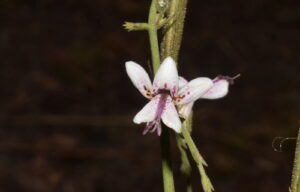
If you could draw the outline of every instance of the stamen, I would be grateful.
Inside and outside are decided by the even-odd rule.
[[[241,75],[242,74],[238,74],[230,79],[234,80],[240,77]]]
[[[230,84],[234,84],[234,80],[240,77],[241,75],[242,74],[237,74],[237,75],[233,77],[218,75],[220,76],[216,76],[218,77],[214,80],[213,81],[214,83],[218,82],[220,80],[227,80]]]
[[[144,129],[142,134],[144,135],[148,133],[151,128],[155,125],[155,121],[154,121],[147,123],[146,127]]]
[[[159,122],[157,129],[156,127],[157,133],[157,135],[160,136],[162,131],[161,126],[161,124]]]
[[[155,126],[154,126],[148,131],[151,133],[155,132],[157,128],[157,124],[156,122]]]
[[[154,133],[156,130],[159,137],[161,133],[161,125],[160,120],[155,120],[153,121],[152,121],[146,124],[148,125],[144,128],[144,129],[142,134],[144,135],[148,133],[148,132],[153,133]]]

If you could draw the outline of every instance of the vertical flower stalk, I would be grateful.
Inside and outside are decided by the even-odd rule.
[[[169,22],[171,18],[165,18],[165,10],[167,9],[167,5],[169,4],[168,0],[152,0],[149,12],[148,23],[139,23],[125,22],[124,26],[128,31],[147,30],[149,35],[151,54],[152,58],[153,70],[155,73],[158,71],[160,64],[160,56],[158,39],[157,34],[157,30]],[[169,134],[168,129],[164,129],[160,138],[161,147],[162,163],[162,170],[164,190],[166,192],[175,192],[173,175],[171,162],[170,155],[169,138]]]
[[[167,58],[165,57],[171,56],[175,61],[177,63],[178,54],[180,49],[181,43],[185,17],[186,11],[187,0],[164,0],[169,7],[167,11],[167,16],[170,20],[168,24],[169,25],[165,25],[163,38],[161,46],[161,54],[162,58]],[[191,167],[189,163],[187,155],[185,152],[184,145],[181,141],[178,135],[176,139],[181,154],[182,164],[181,169],[184,174],[188,176],[188,181],[191,171]],[[168,129],[161,139],[161,144],[169,145],[169,134]],[[190,183],[187,188],[188,191],[192,191]],[[170,153],[164,153],[169,155],[165,158],[170,158]],[[168,163],[171,163],[170,159]]]
[[[162,171],[163,179],[164,191],[167,192],[175,192],[174,181],[172,167],[170,151],[169,130],[165,129],[162,134],[160,138],[161,153],[162,163]],[[149,26],[148,30],[150,42],[151,52],[153,63],[153,69],[155,73],[158,70],[160,62],[159,45],[158,43],[157,32],[158,27],[157,26],[158,15],[164,13],[159,13],[157,9],[158,4],[159,5],[157,0],[152,0],[150,10],[148,22]]]

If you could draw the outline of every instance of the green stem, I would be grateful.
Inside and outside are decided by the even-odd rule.
[[[182,134],[189,149],[193,158],[197,164],[201,164],[207,166],[207,164],[199,152],[196,146],[191,137],[189,132],[186,127],[188,126],[182,126]],[[186,123],[186,122],[187,121],[183,122]]]
[[[170,144],[169,137],[169,131],[168,129],[164,129],[160,138],[161,149],[162,163],[163,182],[164,188],[164,192],[175,192],[172,167],[171,161],[170,150],[169,142]]]
[[[175,192],[174,182],[173,175],[171,160],[170,156],[169,135],[169,131],[168,129],[164,129],[161,136],[160,141],[161,145],[162,167],[163,182],[164,188],[164,192]],[[157,11],[156,6],[157,1],[156,0],[152,0],[152,2],[150,8],[148,23],[149,26],[148,31],[150,42],[151,51],[154,74],[158,69],[160,64],[160,60],[159,47],[157,35],[157,20],[159,15]]]
[[[292,173],[292,180],[290,188],[290,192],[300,192],[300,179],[299,181],[300,173],[300,128],[299,130],[297,140],[295,152],[294,165]]]
[[[205,171],[204,166],[207,166],[207,164],[201,155],[192,139],[188,130],[188,129],[186,128],[190,126],[185,124],[188,123],[185,121],[182,127],[182,134],[189,149],[193,158],[196,163],[199,170],[199,172],[201,176],[201,181],[203,188],[204,191],[206,192],[210,192],[214,191],[214,189],[209,178],[208,177]]]
[[[152,0],[152,2],[150,8],[149,16],[148,21],[148,31],[150,43],[151,54],[152,58],[152,63],[154,72],[155,74],[160,65],[160,57],[158,40],[157,33],[157,17],[158,15],[156,7],[156,0]]]
[[[190,164],[187,152],[188,148],[188,147],[185,140],[181,135],[177,135],[176,137],[178,148],[180,152],[181,156],[181,165],[180,169],[184,176],[186,176],[187,184],[186,188],[186,192],[192,192],[191,176],[192,172],[191,164]],[[182,125],[188,127],[192,125],[192,114],[191,113]],[[187,128],[189,131],[190,133],[190,130],[191,129]]]

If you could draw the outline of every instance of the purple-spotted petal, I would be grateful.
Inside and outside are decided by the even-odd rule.
[[[229,86],[229,84],[228,80],[224,79],[216,79],[212,82],[214,82],[213,86],[203,95],[202,94],[201,98],[208,99],[216,99],[221,98],[227,95]]]
[[[172,98],[169,96],[168,96],[165,107],[165,109],[162,114],[162,117],[161,117],[164,124],[175,131],[175,132],[180,133],[181,131],[181,122],[178,115],[177,111],[174,104],[173,105]]]
[[[126,71],[129,77],[136,88],[140,91],[142,95],[149,99],[151,98],[152,90],[152,85],[149,77],[147,73],[144,69],[143,67],[142,67],[138,64],[132,61],[129,61],[125,63],[126,69]]]
[[[138,124],[143,123],[150,122],[155,120],[158,106],[160,95],[158,95],[155,97],[142,108],[136,115],[133,120],[134,123]]]
[[[178,88],[180,89],[185,86],[188,82],[186,79],[180,76],[179,79],[179,83]]]
[[[153,88],[156,92],[159,89],[163,89],[170,90],[172,95],[176,94],[177,93],[178,85],[178,74],[176,64],[174,60],[170,57],[167,57],[162,63],[159,68],[156,74],[155,75],[153,84]]]
[[[197,78],[191,81],[179,90],[177,99],[175,101],[176,105],[180,105],[185,104],[192,102],[193,102],[198,99],[210,89],[213,85],[213,84],[212,80],[208,78],[203,77],[201,78]]]
[[[190,114],[192,110],[192,108],[194,104],[194,102],[190,102],[190,103],[178,106],[178,112],[180,116],[181,117],[185,119],[187,119]]]

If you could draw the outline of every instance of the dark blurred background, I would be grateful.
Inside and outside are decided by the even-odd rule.
[[[0,192],[7,192],[123,192],[162,191],[159,139],[155,134],[141,135],[144,125],[134,125],[131,120],[147,101],[132,85],[124,70],[124,61],[133,60],[148,68],[150,55],[147,32],[127,32],[121,27],[124,21],[146,22],[150,0],[0,0],[0,52],[1,58],[0,79]],[[282,152],[275,152],[271,142],[277,137],[296,137],[300,110],[299,96],[300,92],[299,66],[300,58],[300,2],[295,0],[278,1],[266,0],[241,1],[235,0],[189,0],[181,53],[179,59],[179,73],[189,79],[201,76],[215,77],[220,74],[232,76],[241,73],[242,77],[236,80],[229,93],[224,99],[210,101],[202,100],[197,102],[195,108],[193,137],[200,151],[209,164],[207,170],[217,191],[228,192],[237,191],[250,192],[275,192],[288,191],[291,173],[295,140],[290,140],[282,144]],[[172,148],[177,191],[183,191],[186,181],[179,171],[180,159],[172,133]],[[201,191],[200,179],[196,168],[193,174],[194,191]]]

